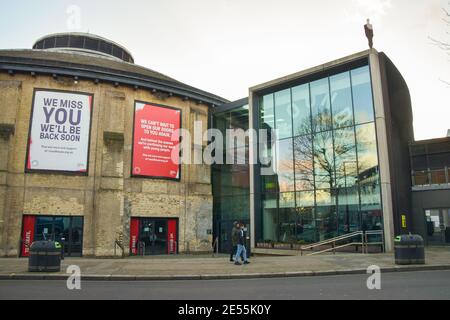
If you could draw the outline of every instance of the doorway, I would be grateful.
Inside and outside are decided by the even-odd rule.
[[[22,237],[22,257],[27,257],[29,254],[29,248],[34,241],[43,241],[47,240],[60,242],[64,248],[64,255],[68,257],[82,257],[83,237],[83,231],[84,221],[83,217],[46,216],[24,216],[23,220]]]
[[[426,223],[427,239],[429,245],[450,245],[450,211],[449,207],[444,209],[433,209],[425,210]]]
[[[161,255],[170,254],[177,254],[178,252],[177,240],[178,220],[174,219],[154,218],[132,218],[130,228],[130,255],[141,256]]]

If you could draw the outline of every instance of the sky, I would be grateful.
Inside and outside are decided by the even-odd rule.
[[[16,49],[31,48],[35,40],[47,34],[68,31],[93,33],[113,40],[130,50],[138,64],[165,74],[183,82],[231,100],[236,100],[248,96],[248,88],[259,84],[364,50],[368,48],[363,28],[367,17],[371,19],[375,32],[375,48],[386,53],[404,76],[411,93],[414,116],[415,136],[416,140],[443,137],[450,128],[450,87],[443,80],[450,82],[450,56],[435,46],[429,37],[450,42],[450,28],[444,23],[444,7],[450,8],[449,0],[226,0],[129,0],[125,1],[85,0],[0,0],[0,49]]]

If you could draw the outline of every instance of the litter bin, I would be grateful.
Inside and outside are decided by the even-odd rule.
[[[52,241],[37,241],[32,244],[30,248],[29,261],[29,272],[59,272],[61,268],[61,250],[62,248],[60,243]]]
[[[404,265],[425,264],[425,257],[424,242],[423,238],[419,235],[413,235],[406,235],[398,236],[395,240],[395,261],[397,265]]]

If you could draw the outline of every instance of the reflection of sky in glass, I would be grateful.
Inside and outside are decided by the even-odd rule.
[[[274,198],[265,202],[265,209],[278,210],[278,222],[267,228],[280,228],[289,221],[283,219],[293,219],[285,212],[289,208],[297,208],[301,218],[300,212],[309,212],[311,219],[317,227],[321,238],[326,234],[332,235],[343,230],[342,224],[349,222],[353,224],[353,229],[360,228],[359,223],[364,219],[361,212],[368,212],[368,218],[374,211],[379,215],[381,199],[379,183],[378,162],[374,116],[369,68],[366,66],[278,92],[262,98],[262,123],[274,123],[279,132],[279,148],[275,158],[276,164],[276,175],[272,177],[278,183],[271,189],[273,193],[277,186],[279,191],[278,206]]]

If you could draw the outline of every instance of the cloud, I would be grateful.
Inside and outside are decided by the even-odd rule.
[[[346,11],[347,20],[350,22],[357,22],[365,21],[365,19],[369,18],[373,21],[377,22],[377,24],[381,24],[382,19],[388,12],[392,7],[392,0],[351,0],[351,9]]]

